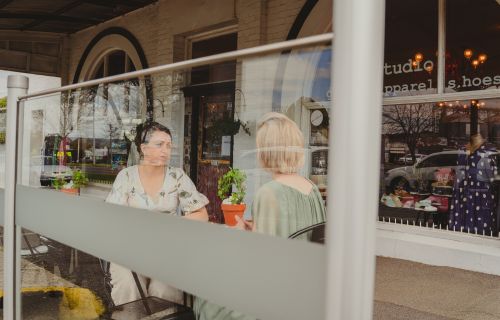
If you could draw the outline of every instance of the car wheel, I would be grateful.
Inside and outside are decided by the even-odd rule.
[[[391,191],[393,192],[398,189],[402,189],[409,192],[409,182],[404,178],[400,177],[393,180],[392,179],[391,186]]]

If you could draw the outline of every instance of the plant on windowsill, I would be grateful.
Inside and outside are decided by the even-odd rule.
[[[242,219],[246,206],[243,202],[246,193],[246,189],[245,185],[246,175],[243,171],[231,167],[230,170],[218,179],[218,196],[223,202],[221,206],[224,216],[225,225],[234,226],[237,222],[235,216],[237,215]]]
[[[51,183],[52,188],[54,188],[56,190],[61,190],[67,183],[64,178],[63,176],[57,176]]]
[[[57,190],[59,190],[64,193],[79,195],[80,193],[80,189],[88,184],[88,179],[84,172],[79,171],[81,170],[73,171],[72,177],[70,181],[67,183],[63,177],[58,177],[52,182],[52,186]]]

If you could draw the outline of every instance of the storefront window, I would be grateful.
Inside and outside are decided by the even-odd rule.
[[[500,13],[500,6],[496,1],[480,0],[461,0],[459,1],[447,1],[446,24],[446,56],[445,79],[446,91],[451,92],[478,90],[500,87],[500,31],[498,24]]]
[[[384,96],[406,96],[433,93],[437,92],[437,55],[438,23],[437,0],[418,1],[414,0],[408,1],[387,0],[386,6],[385,47],[384,70]]]
[[[500,143],[500,99],[473,99],[460,101],[441,101],[433,103],[384,106],[382,143],[384,176],[380,191],[381,197],[379,216],[380,221],[391,221],[406,224],[431,226],[452,231],[461,231],[490,236],[498,236],[500,211],[498,200],[500,188],[498,172]]]

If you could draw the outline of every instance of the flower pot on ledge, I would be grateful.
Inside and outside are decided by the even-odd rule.
[[[221,206],[222,212],[223,210],[225,224],[229,226],[233,226],[236,225],[237,221],[235,217],[238,216],[243,219],[243,215],[246,208],[246,205],[242,203],[243,204],[222,204]]]
[[[62,188],[63,189],[59,189],[64,193],[76,195],[79,195],[80,193],[80,189],[78,188],[66,188],[68,189]]]

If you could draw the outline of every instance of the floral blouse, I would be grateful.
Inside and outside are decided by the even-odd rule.
[[[205,196],[197,191],[195,185],[182,169],[178,168],[166,167],[164,182],[160,190],[156,200],[150,197],[144,190],[139,175],[138,165],[135,165],[124,169],[120,171],[115,180],[112,189],[107,198],[106,202],[138,208],[151,210],[171,214],[184,215],[185,213],[198,210],[207,205],[210,201]]]

